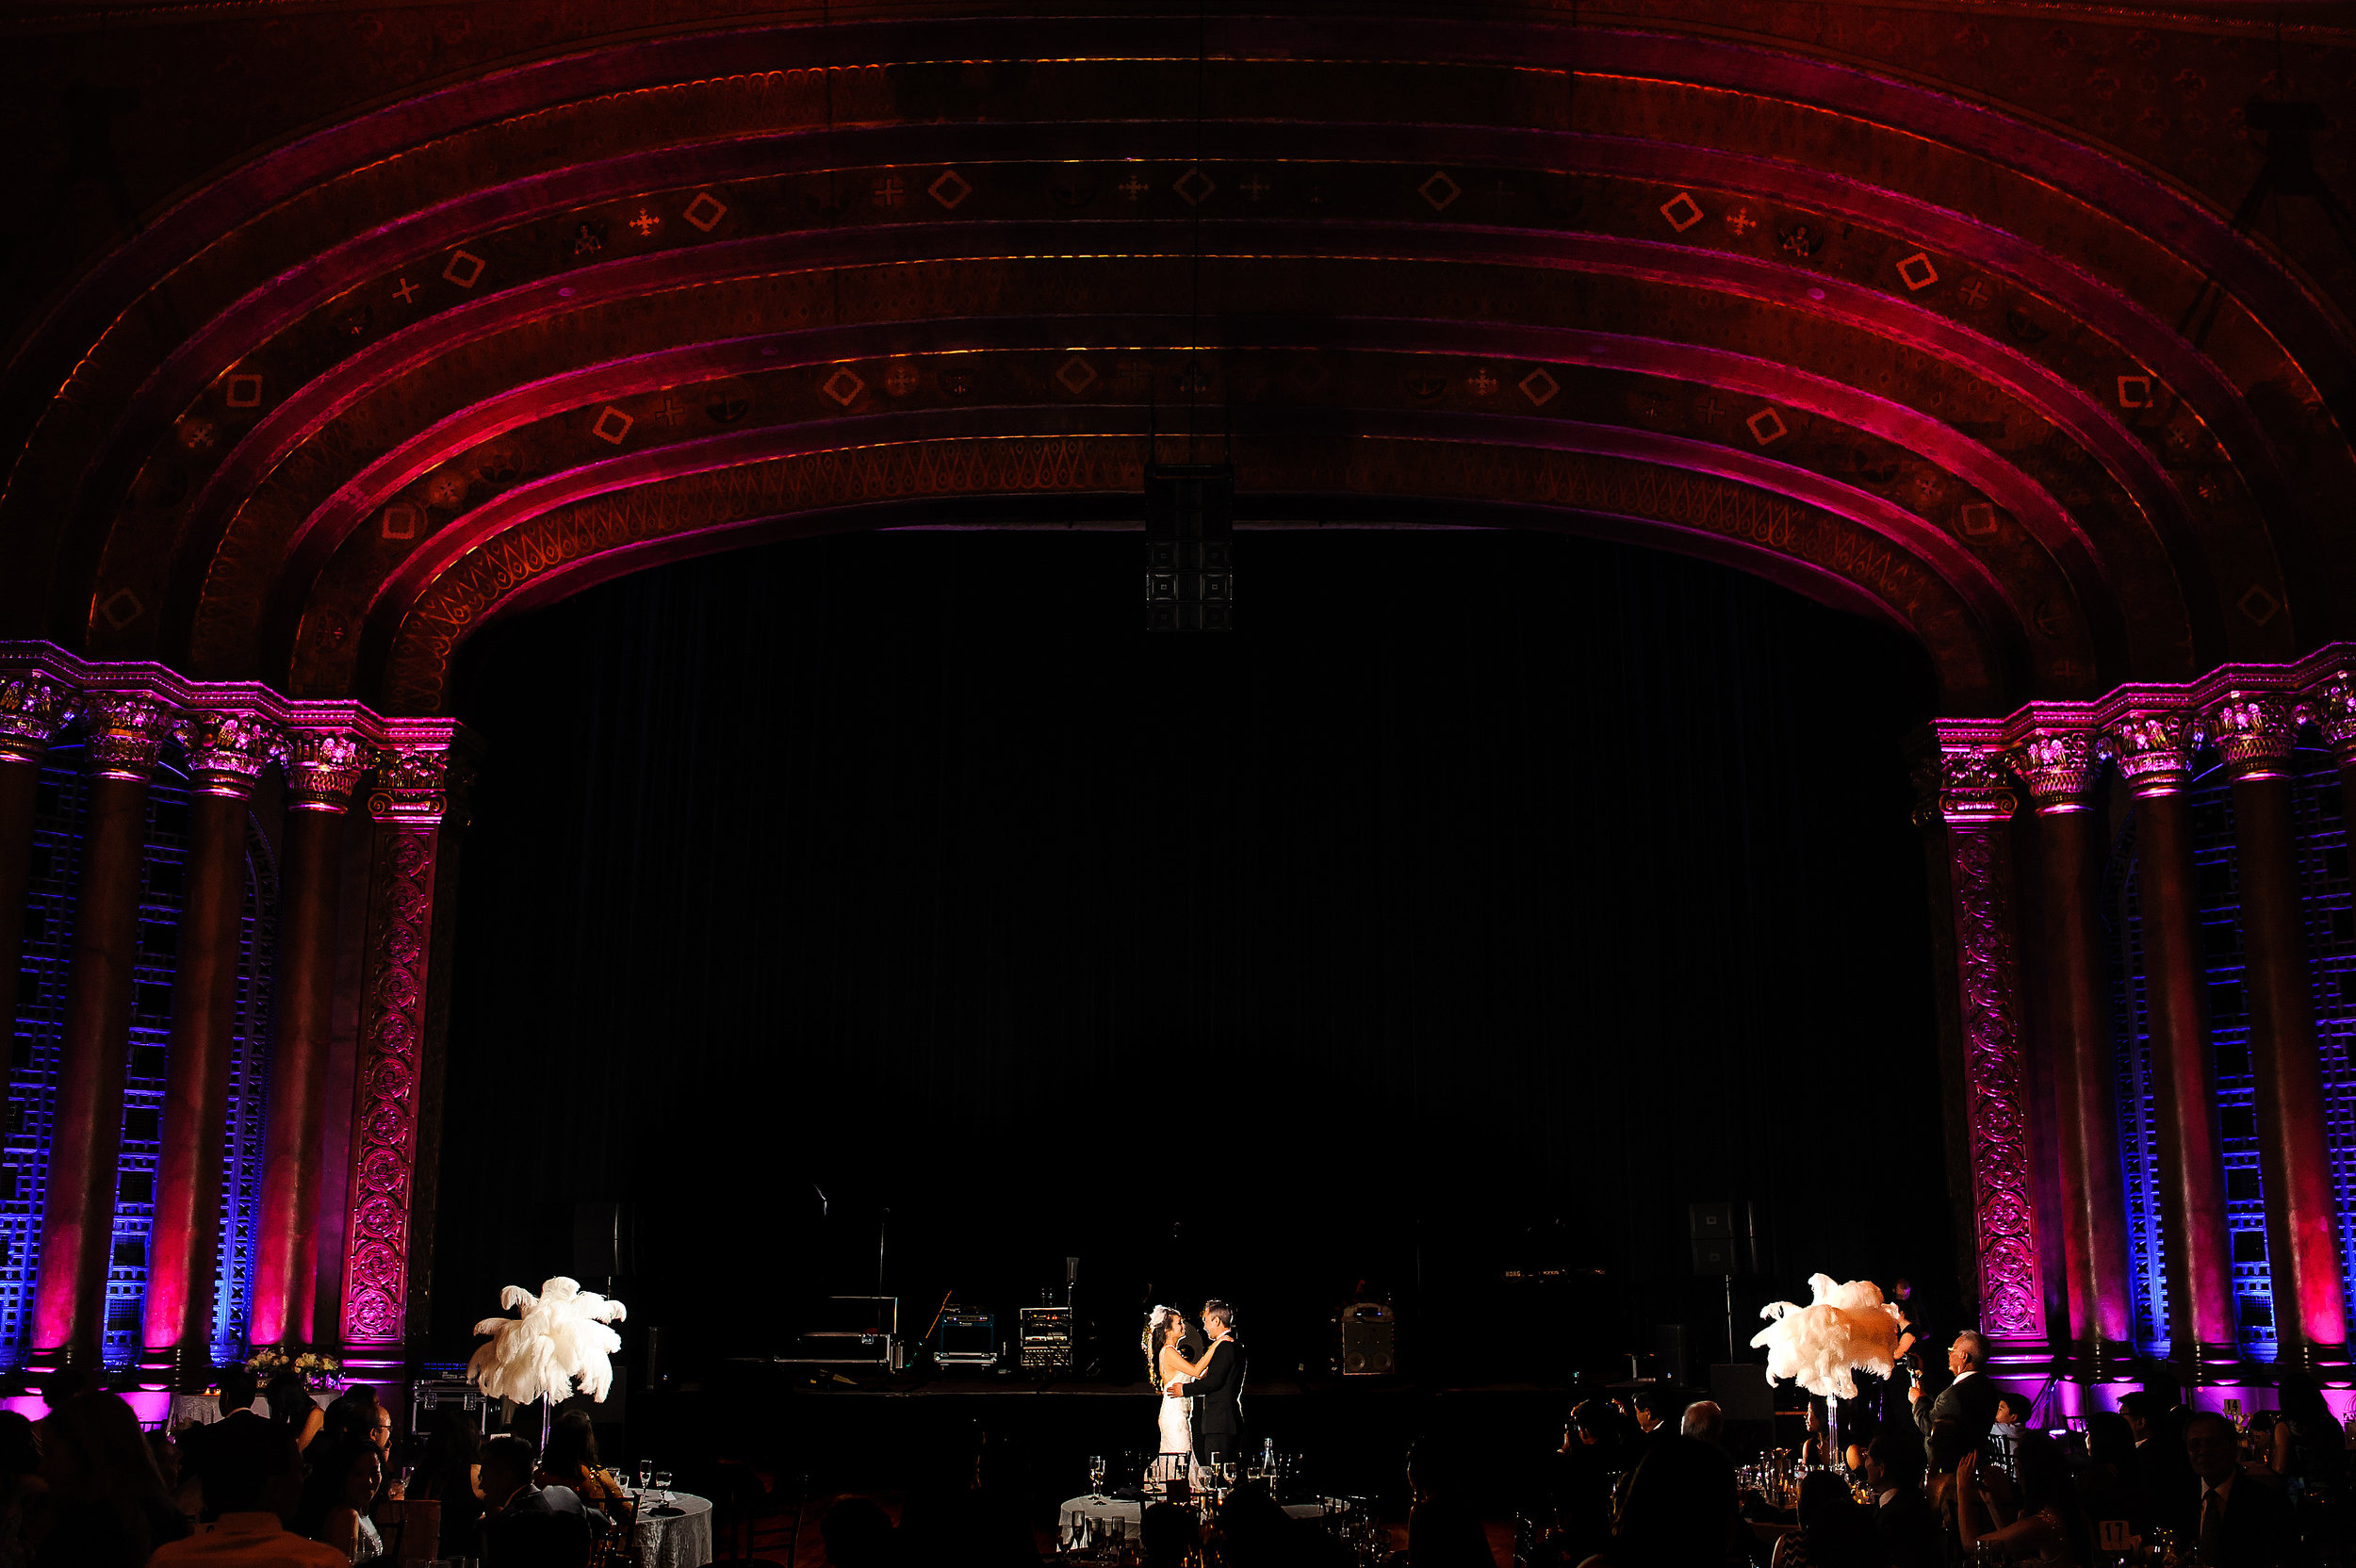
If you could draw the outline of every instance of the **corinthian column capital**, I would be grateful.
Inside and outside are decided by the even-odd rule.
[[[87,694],[82,705],[89,729],[88,757],[91,776],[143,782],[150,777],[178,713],[156,696],[138,692],[99,692]]]
[[[381,752],[375,782],[366,804],[372,818],[379,822],[436,823],[464,809],[464,796],[473,780],[472,760],[448,741],[397,742]]]
[[[2140,797],[2177,793],[2190,779],[2195,754],[2204,737],[2198,714],[2183,710],[2151,710],[2129,712],[2105,733],[2104,742],[2131,790]]]
[[[2356,764],[2356,666],[2337,666],[2302,694],[2305,712],[2331,746],[2343,766]]]
[[[372,762],[369,748],[357,733],[339,727],[297,727],[287,731],[286,761],[289,791],[288,806],[291,809],[340,812],[348,808],[352,795]]]
[[[2053,727],[2034,728],[2004,759],[2025,786],[2039,815],[2055,815],[2085,811],[2102,761],[2098,734],[2091,727]]]
[[[2014,778],[2005,767],[2001,748],[1989,737],[1939,735],[1935,749],[1925,749],[1913,774],[1920,796],[1914,819],[1922,826],[1939,820],[1958,827],[1989,825],[2010,818],[2020,803]]]
[[[25,672],[0,677],[0,760],[38,763],[56,734],[74,716],[79,704],[75,691],[39,672]]]
[[[190,775],[202,793],[241,800],[250,798],[266,763],[287,759],[285,734],[254,713],[236,710],[203,710],[183,715],[174,731],[186,754]]]
[[[2299,713],[2295,699],[2287,693],[2259,693],[2233,691],[2209,705],[2201,719],[2222,760],[2235,779],[2259,779],[2282,776],[2297,746]]]

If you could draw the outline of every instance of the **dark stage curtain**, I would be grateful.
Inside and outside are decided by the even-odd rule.
[[[490,743],[464,872],[434,1286],[436,1336],[454,1353],[502,1286],[572,1269],[576,1202],[632,1204],[638,1242],[619,1287],[638,1323],[707,1351],[771,1348],[809,1296],[874,1287],[879,1211],[890,1208],[886,1284],[919,1329],[945,1291],[1012,1316],[1077,1257],[1112,1376],[1139,1376],[1134,1312],[1142,1299],[1235,1298],[1263,1368],[1315,1359],[1359,1282],[1399,1304],[1412,1368],[1468,1376],[1644,1345],[1655,1321],[1690,1321],[1704,1364],[1725,1348],[1721,1285],[1692,1274],[1686,1203],[1726,1198],[1758,1202],[1770,1277],[1738,1287],[1739,1333],[1812,1271],[1952,1282],[1922,866],[1899,739],[1933,704],[1924,662],[1903,637],[1710,564],[1560,536],[1474,531],[1248,533],[1239,549],[1244,629],[1229,638],[1143,635],[1135,534],[908,531],[794,543],[652,570],[485,631],[465,652],[459,710]],[[1515,1284],[1509,1267],[1606,1271]]]

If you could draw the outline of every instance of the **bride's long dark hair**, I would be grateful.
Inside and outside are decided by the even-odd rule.
[[[1183,1322],[1182,1315],[1172,1308],[1157,1305],[1152,1311],[1141,1337],[1141,1346],[1147,1361],[1149,1383],[1159,1385],[1160,1380],[1158,1352],[1168,1339],[1167,1329],[1170,1322]]]

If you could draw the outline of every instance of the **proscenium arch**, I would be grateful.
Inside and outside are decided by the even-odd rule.
[[[1485,19],[1224,17],[1198,124],[1193,19],[1015,15],[692,29],[578,48],[400,98],[270,150],[179,201],[60,297],[12,354],[0,416],[27,435],[0,506],[20,570],[0,612],[89,650],[431,711],[454,636],[637,562],[755,534],[909,520],[856,487],[694,521],[695,485],[755,491],[783,466],[920,470],[1003,476],[1006,452],[1080,443],[1089,484],[941,484],[923,493],[974,518],[1123,516],[1146,416],[1190,379],[1233,414],[1249,521],[1501,519],[1626,532],[1746,566],[1907,626],[1934,653],[1950,711],[1974,712],[2291,651],[2334,635],[2356,577],[2327,524],[2356,475],[2334,410],[2355,380],[2345,310],[2309,277],[2168,180],[2046,120],[1823,49],[1654,20],[1571,27]],[[692,433],[656,423],[679,402],[750,407],[741,427]],[[2212,274],[2225,290],[2215,328],[2194,340],[2171,326]],[[673,526],[609,534],[610,560],[565,550],[631,512]],[[1170,298],[1189,267],[1210,293],[1199,325]],[[1726,521],[1775,514],[1783,545]]]

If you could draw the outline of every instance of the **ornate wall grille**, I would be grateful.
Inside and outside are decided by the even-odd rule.
[[[278,879],[275,857],[249,815],[247,822],[247,875],[241,912],[240,961],[236,1017],[236,1043],[229,1074],[226,1157],[223,1166],[221,1227],[210,1337],[217,1364],[244,1356],[251,1311],[254,1242],[257,1238],[263,1170],[265,1115],[270,1071]]]
[[[2198,776],[2186,795],[2191,813],[2232,1266],[2241,1349],[2257,1360],[2273,1360],[2278,1348],[2255,1113],[2230,780],[2220,767]],[[2352,897],[2339,770],[2328,752],[2303,748],[2294,760],[2292,785],[2294,851],[2314,995],[2345,1279],[2356,1287],[2356,897]],[[2141,936],[2135,903],[2133,825],[2113,849],[2109,914],[2119,1060],[2119,1102],[2137,1343],[2151,1353],[2167,1354],[2166,1291],[2156,1198],[2157,1151],[2141,981]]]
[[[33,1284],[37,1274],[87,794],[79,743],[53,747],[41,772],[19,978],[19,1004],[0,1168],[0,1368],[20,1368],[28,1353]],[[166,765],[151,786],[136,951],[126,1083],[102,1342],[106,1363],[127,1366],[139,1357],[161,1127],[178,925],[186,874],[188,787],[187,777]],[[216,1352],[240,1348],[250,1294],[253,1236],[260,1186],[268,1062],[275,869],[249,822],[248,882],[240,930],[241,960],[224,1166],[223,1224],[212,1336]]]

